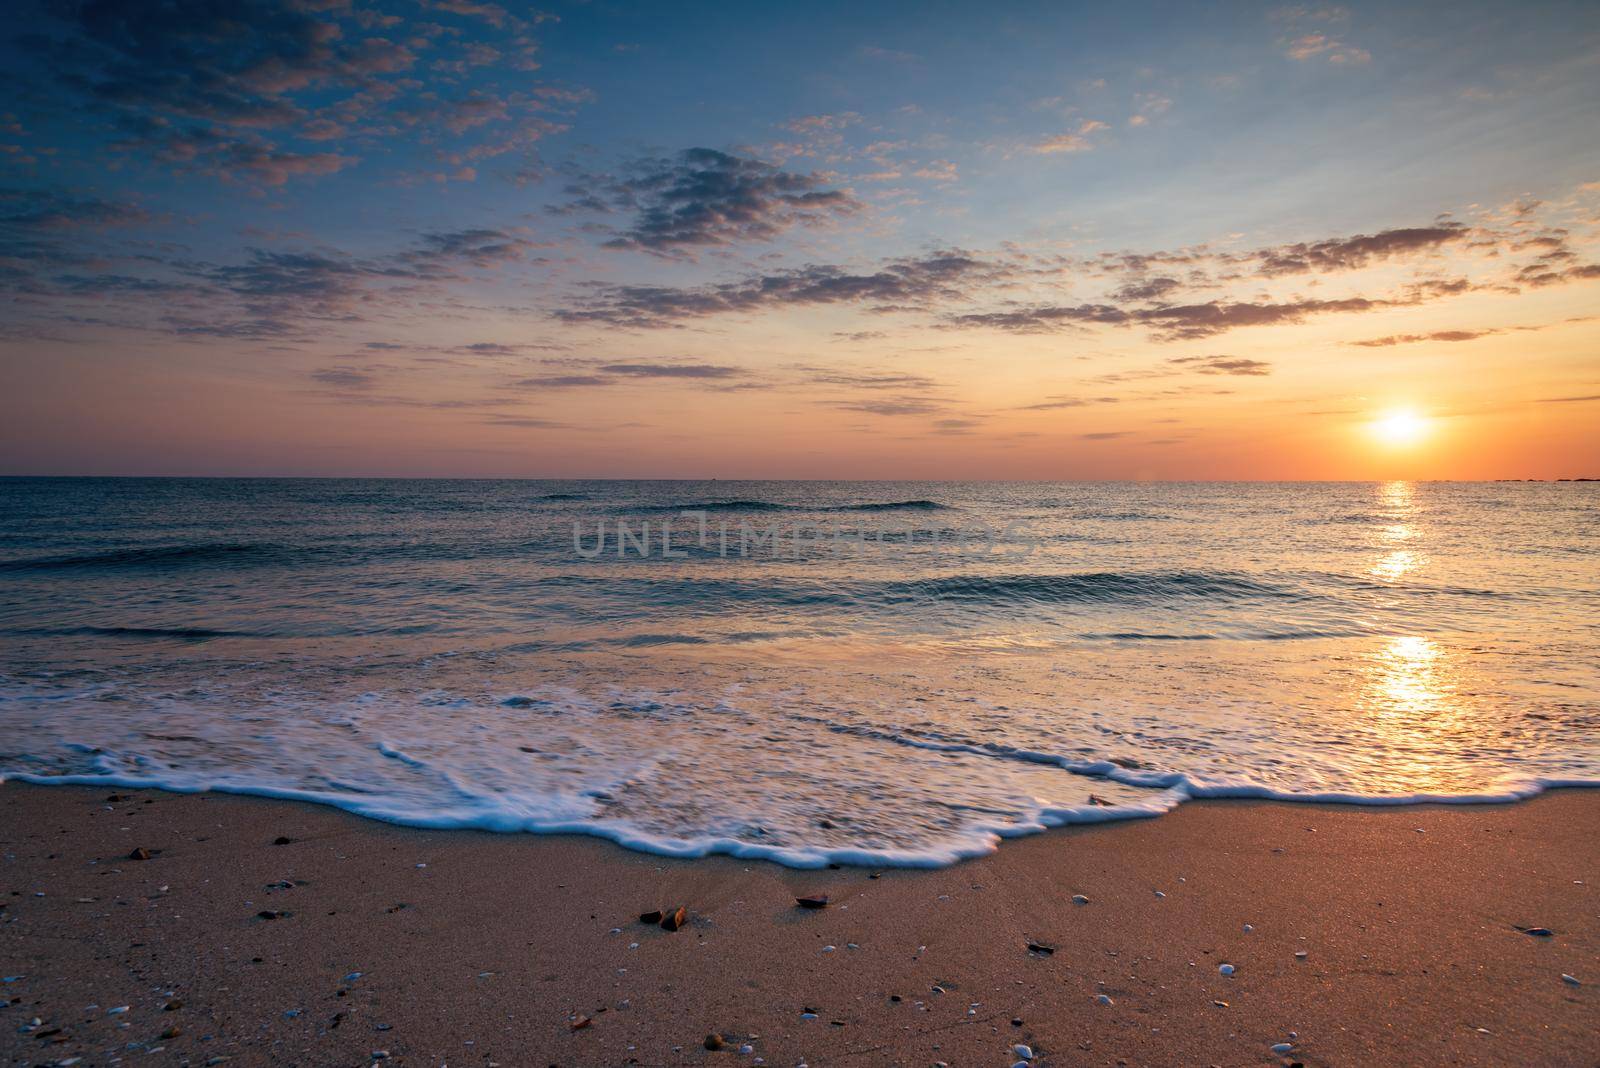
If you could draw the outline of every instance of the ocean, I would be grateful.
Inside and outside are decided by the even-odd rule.
[[[761,857],[804,868],[831,863],[937,866],[993,850],[1002,839],[1064,824],[1158,815],[1193,797],[1248,797],[1386,803],[1523,799],[1553,785],[1600,785],[1600,485],[1589,483],[1157,483],[540,481],[269,479],[12,479],[0,484],[0,777],[16,780],[221,791],[308,800],[407,825],[595,835],[659,854]]]

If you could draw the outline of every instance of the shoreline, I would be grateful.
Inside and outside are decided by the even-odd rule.
[[[1592,1064],[1600,1055],[1600,792],[1557,788],[1516,804],[1338,805],[1303,801],[1189,800],[1159,818],[1072,825],[1005,841],[997,852],[939,869],[800,869],[722,855],[688,859],[631,851],[594,836],[412,829],[308,802],[98,786],[0,785],[0,956],[5,962],[0,1056],[15,1064],[106,1063],[111,1055],[153,1063],[366,1063],[380,1049],[393,1064],[1010,1064],[1018,1042],[1045,1064],[1422,1062]],[[673,933],[638,922],[641,911],[688,909],[686,927]],[[827,894],[826,909],[797,909],[796,897]],[[725,1035],[726,1049],[707,1051],[706,1035]]]
[[[1160,818],[1193,803],[1240,802],[1360,809],[1517,805],[1559,791],[1600,791],[1600,780],[1580,778],[1541,781],[1499,793],[1462,794],[1366,795],[1344,793],[1289,795],[1254,786],[1207,788],[1196,794],[1185,778],[1164,773],[1156,779],[1179,779],[1169,784],[1135,774],[1118,777],[1118,767],[1103,762],[1090,765],[1054,764],[1071,774],[1103,778],[1119,784],[1160,791],[1144,802],[1094,803],[1087,807],[1053,811],[1047,822],[986,828],[992,839],[987,848],[960,848],[939,856],[847,847],[812,849],[774,847],[727,839],[667,843],[627,829],[625,824],[581,821],[540,826],[510,825],[508,821],[489,818],[473,823],[436,821],[363,810],[355,804],[291,789],[214,786],[190,789],[114,776],[84,775],[34,776],[22,773],[0,778],[0,789],[9,784],[32,787],[140,791],[178,796],[239,797],[330,809],[363,820],[411,830],[592,839],[634,853],[674,860],[701,860],[721,857],[745,862],[768,863],[802,872],[845,867],[934,871],[991,856],[1009,842],[1069,829]]]

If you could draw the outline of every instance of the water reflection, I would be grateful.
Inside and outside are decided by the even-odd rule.
[[[1376,530],[1380,554],[1368,569],[1368,574],[1385,582],[1395,582],[1414,572],[1426,563],[1425,555],[1406,544],[1422,537],[1422,530],[1416,519],[1418,509],[1415,504],[1413,484],[1405,482],[1389,482],[1378,489],[1380,510],[1392,521]]]
[[[1447,710],[1450,690],[1444,677],[1443,650],[1431,639],[1414,636],[1399,636],[1391,639],[1375,654],[1372,678],[1372,691],[1379,712],[1409,716],[1430,715]]]

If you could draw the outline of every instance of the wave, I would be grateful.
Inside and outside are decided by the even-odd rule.
[[[1072,574],[965,575],[887,583],[885,593],[963,602],[997,603],[1026,602],[1068,603],[1186,599],[1227,600],[1251,598],[1298,599],[1304,595],[1293,589],[1227,573],[1194,572],[1101,572]]]
[[[253,796],[326,805],[390,824],[437,830],[478,830],[504,833],[575,834],[601,838],[639,852],[675,858],[700,858],[715,855],[764,860],[797,869],[818,869],[837,865],[937,869],[995,852],[1005,839],[1022,837],[1065,826],[1157,817],[1190,800],[1248,799],[1300,803],[1382,806],[1507,803],[1529,799],[1552,789],[1600,787],[1600,779],[1533,777],[1499,783],[1499,788],[1478,793],[1424,793],[1372,795],[1343,792],[1286,792],[1248,783],[1201,784],[1180,773],[1133,773],[1110,761],[1083,762],[1045,753],[897,738],[908,745],[1057,767],[1069,773],[1153,789],[1149,798],[1105,807],[1096,804],[1038,807],[1022,822],[977,823],[942,843],[917,849],[808,844],[781,846],[710,834],[679,838],[619,820],[602,820],[555,812],[547,819],[530,813],[525,805],[472,793],[467,807],[442,808],[379,794],[306,789],[266,783],[182,775],[0,773],[0,782],[130,789],[158,789],[176,793],[212,793]],[[375,748],[385,756],[421,770],[428,763],[380,741]]]
[[[256,632],[190,627],[151,627],[83,625],[57,628],[14,628],[2,632],[13,635],[37,637],[100,637],[188,641],[197,642],[225,638],[260,638],[272,635]]]
[[[705,501],[635,507],[632,511],[653,512],[810,512],[843,513],[912,511],[918,512],[951,510],[951,506],[930,500],[917,499],[887,502],[871,502],[841,505],[804,505],[755,500]]]
[[[584,501],[590,499],[589,495],[580,493],[562,493],[558,492],[541,495],[537,500],[548,501]]]
[[[935,511],[951,510],[951,506],[930,500],[917,499],[904,501],[845,505],[818,509],[822,511],[853,512]]]
[[[100,553],[28,558],[0,561],[0,572],[113,569],[152,566],[180,566],[188,564],[203,564],[244,558],[263,553],[265,546],[235,543],[199,543],[194,544],[122,549]]]

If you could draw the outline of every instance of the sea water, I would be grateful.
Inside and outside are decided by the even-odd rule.
[[[727,853],[807,866],[836,862],[937,866],[994,849],[1000,839],[1066,823],[1154,815],[1196,796],[1383,802],[1515,800],[1557,784],[1600,784],[1600,492],[1596,483],[1210,484],[153,479],[0,479],[0,776],[18,780],[223,791],[305,799],[412,826],[588,833],[668,855]]]

